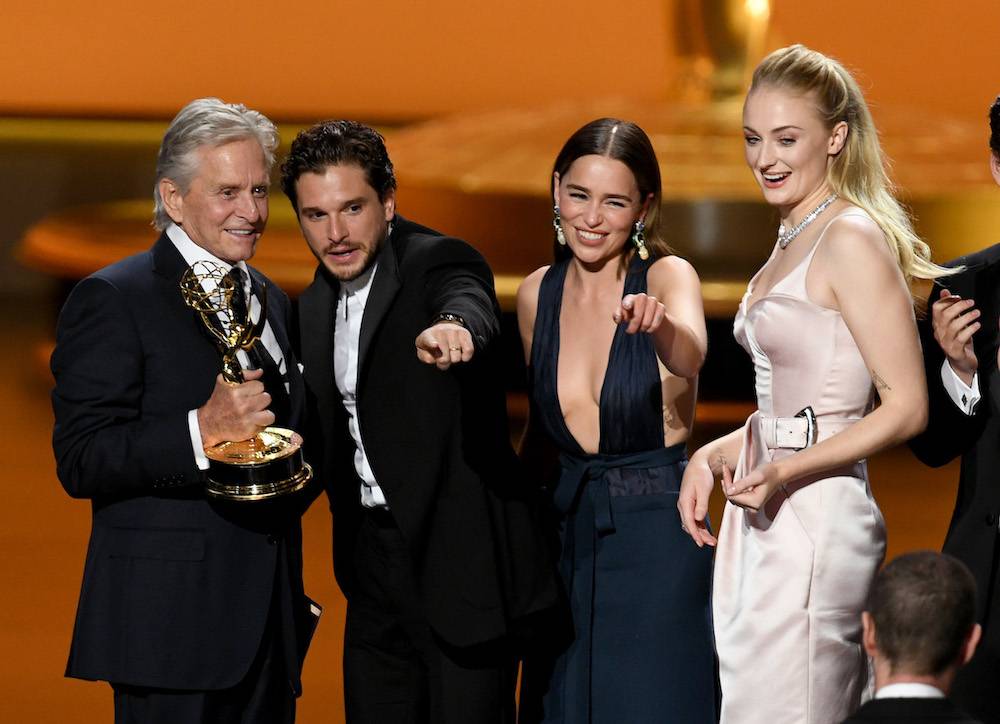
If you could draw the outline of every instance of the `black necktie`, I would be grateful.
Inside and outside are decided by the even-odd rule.
[[[275,361],[259,338],[247,352],[252,368],[263,370],[262,382],[272,399],[269,409],[275,414],[275,425],[284,427],[290,425],[290,399],[285,384],[285,379]],[[241,322],[249,322],[248,305],[244,283],[245,275],[242,269],[234,265],[228,275],[233,281],[234,290],[231,300],[233,316]],[[261,309],[261,314],[266,314],[266,310]],[[253,280],[251,276],[251,287],[253,287]]]

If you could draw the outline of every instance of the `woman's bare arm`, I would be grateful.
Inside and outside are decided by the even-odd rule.
[[[672,374],[690,379],[697,375],[704,361],[707,349],[707,335],[699,277],[690,263],[678,256],[669,256],[657,260],[650,266],[647,276],[647,294],[625,295],[612,317],[617,323],[626,324],[628,333],[644,332],[651,334],[658,358]]]
[[[849,464],[912,437],[925,427],[927,418],[927,394],[920,346],[915,323],[911,297],[899,268],[878,227],[868,219],[845,217],[836,221],[813,261],[820,280],[827,284],[869,370],[880,401],[878,408],[847,429],[817,444],[778,461],[761,466],[742,479],[728,484],[726,492],[733,502],[752,509],[760,507],[778,487],[790,481]]]

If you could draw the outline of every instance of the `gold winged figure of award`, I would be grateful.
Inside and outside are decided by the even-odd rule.
[[[303,459],[301,448],[303,440],[298,433],[282,427],[266,427],[247,440],[223,442],[205,449],[209,464],[206,491],[212,497],[237,501],[253,501],[271,499],[301,490],[312,478],[312,469]],[[247,303],[238,313],[233,302],[236,285],[226,268],[215,262],[199,261],[186,270],[180,281],[181,293],[186,304],[196,311],[222,351],[222,376],[228,382],[236,385],[245,381],[237,354],[241,350],[249,350],[260,338],[266,319],[266,289],[261,288],[259,318],[254,322]]]

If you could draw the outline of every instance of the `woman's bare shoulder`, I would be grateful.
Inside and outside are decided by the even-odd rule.
[[[700,287],[700,279],[693,265],[681,256],[675,255],[669,255],[658,259],[651,264],[647,276],[650,288],[671,289],[691,286]]]

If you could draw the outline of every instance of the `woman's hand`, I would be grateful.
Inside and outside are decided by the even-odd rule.
[[[717,544],[717,540],[710,532],[706,523],[709,501],[715,482],[715,477],[708,463],[707,458],[696,453],[689,462],[684,473],[677,504],[681,520],[682,529],[691,536],[696,545],[702,547],[706,544],[713,547]]]
[[[633,334],[640,332],[649,333],[655,332],[663,322],[665,317],[665,305],[655,297],[642,293],[625,295],[612,315],[615,324],[627,324],[626,333]]]
[[[766,503],[782,484],[777,466],[773,463],[767,463],[759,466],[738,481],[734,481],[728,469],[724,467],[723,482],[723,489],[729,501],[735,505],[755,513],[766,504]]]

